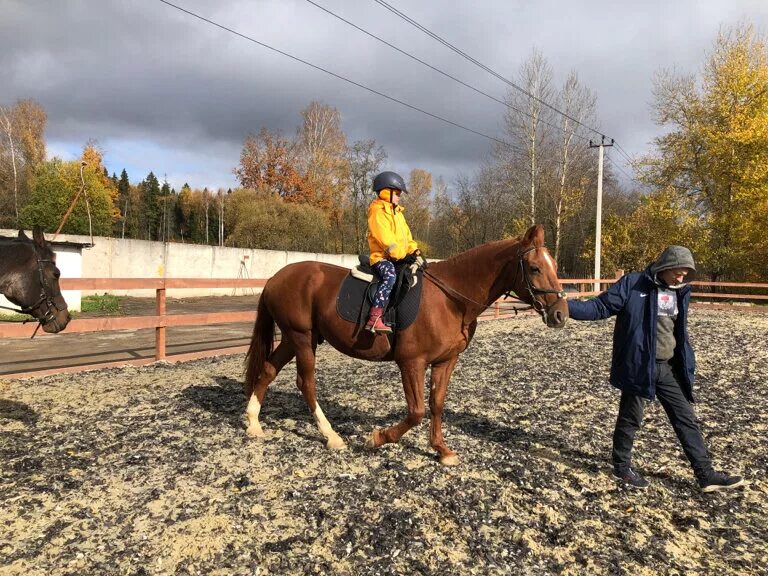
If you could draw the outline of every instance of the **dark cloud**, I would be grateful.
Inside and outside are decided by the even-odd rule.
[[[158,1],[94,2],[66,0],[56,1],[2,1],[0,27],[0,103],[28,97],[41,101],[49,115],[48,137],[54,150],[67,150],[92,138],[109,144],[108,157],[116,171],[129,162],[140,173],[165,171],[174,183],[192,173],[207,178],[198,185],[232,185],[231,168],[237,163],[239,147],[246,135],[264,126],[292,135],[300,121],[300,112],[313,99],[339,108],[349,140],[374,138],[388,150],[390,167],[403,171],[419,166],[451,179],[460,172],[472,173],[492,145],[488,140],[401,106],[193,18]],[[759,27],[768,22],[768,4],[760,0],[666,2],[662,0],[631,4],[536,2],[445,3],[437,0],[412,5],[400,1],[396,7],[510,79],[535,46],[547,57],[559,82],[571,69],[598,95],[599,126],[631,153],[643,153],[657,130],[649,109],[653,74],[659,67],[675,65],[683,72],[697,72],[721,24],[729,25],[747,17]],[[301,0],[211,3],[200,0],[178,0],[180,5],[270,45],[472,129],[500,138],[504,107],[440,76]],[[510,87],[462,59],[374,2],[318,0],[319,4],[426,61],[501,99]],[[122,160],[120,146],[129,141],[131,150]],[[148,153],[142,163],[140,151],[143,142]]]

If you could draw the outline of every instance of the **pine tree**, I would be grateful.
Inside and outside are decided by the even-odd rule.
[[[141,197],[142,201],[142,212],[143,220],[142,232],[146,234],[146,240],[159,239],[157,235],[162,217],[160,201],[160,185],[156,176],[151,171],[147,176],[142,184],[142,193]]]

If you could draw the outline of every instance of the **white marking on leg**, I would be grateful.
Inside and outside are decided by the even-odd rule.
[[[331,425],[325,416],[319,404],[316,401],[316,408],[313,414],[314,417],[319,430],[327,439],[327,447],[331,449],[341,449],[346,447],[346,445],[342,439],[333,429]]]
[[[247,432],[250,436],[257,437],[264,436],[264,433],[259,422],[259,416],[261,405],[255,392],[251,396],[246,411],[246,415],[248,423]]]

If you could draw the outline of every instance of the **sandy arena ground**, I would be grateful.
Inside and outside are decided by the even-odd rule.
[[[768,573],[768,344],[768,315],[695,310],[689,327],[699,360],[697,412],[717,467],[745,474],[750,484],[742,491],[701,495],[660,405],[651,403],[636,444],[636,465],[653,483],[641,494],[617,486],[609,472],[610,443],[619,394],[607,384],[612,322],[571,323],[562,331],[547,330],[536,317],[481,323],[475,340],[459,361],[446,401],[447,440],[463,459],[458,467],[441,467],[428,444],[428,419],[394,445],[370,452],[362,444],[372,428],[400,420],[405,407],[397,366],[349,360],[324,344],[319,350],[318,390],[323,411],[348,444],[346,451],[328,451],[294,383],[295,367],[290,363],[268,391],[262,417],[267,439],[247,439],[243,426],[242,355],[174,366],[158,365],[0,383],[0,574],[36,575],[247,574],[409,575],[524,574],[739,575]]]

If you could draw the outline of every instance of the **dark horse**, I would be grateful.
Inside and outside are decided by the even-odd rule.
[[[33,240],[29,239],[23,231],[19,231],[18,238],[0,238],[0,292],[19,309],[4,308],[33,316],[46,333],[57,333],[64,329],[71,318],[59,287],[60,272],[55,263],[55,254],[40,228],[36,226],[33,230]]]
[[[444,442],[441,419],[447,386],[459,355],[468,345],[475,331],[479,314],[504,294],[511,291],[538,311],[548,327],[563,327],[568,317],[567,303],[556,274],[556,264],[544,246],[543,227],[533,226],[520,238],[491,242],[469,250],[445,261],[432,263],[425,272],[421,306],[416,320],[406,329],[398,333],[392,349],[386,336],[371,334],[340,318],[335,310],[338,289],[350,270],[319,262],[300,262],[283,267],[267,283],[259,300],[258,314],[246,362],[247,430],[251,436],[264,436],[258,417],[267,388],[285,364],[295,357],[297,366],[297,384],[329,448],[345,448],[345,443],[331,426],[316,400],[315,353],[318,342],[324,340],[343,353],[359,359],[396,362],[400,368],[408,410],[406,417],[395,426],[373,431],[367,443],[370,448],[396,442],[425,416],[424,385],[426,368],[431,365],[430,406],[430,442],[444,465],[458,464],[458,456]],[[280,327],[282,338],[278,346],[273,350],[274,323]]]

